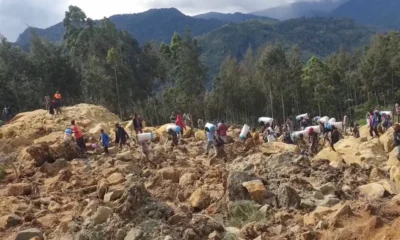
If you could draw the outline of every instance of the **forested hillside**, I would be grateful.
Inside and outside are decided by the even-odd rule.
[[[195,18],[185,15],[173,7],[168,9],[152,9],[141,13],[133,14],[114,15],[109,18],[116,26],[118,29],[127,31],[131,34],[142,44],[152,40],[162,42],[169,42],[174,33],[176,32],[180,34],[184,33],[186,29],[190,29],[195,36],[207,33],[227,23],[228,22],[215,19],[209,19]],[[15,43],[28,49],[32,30],[35,30],[40,37],[45,38],[53,42],[57,42],[62,41],[65,30],[61,23],[46,29],[29,28],[24,31],[17,40]],[[102,21],[94,21],[94,24],[100,24]]]
[[[226,13],[211,12],[207,13],[201,14],[194,16],[195,18],[210,19],[216,19],[224,21],[229,22],[237,23],[242,22],[249,20],[257,20],[255,19],[264,20],[269,20],[273,22],[278,22],[278,20],[265,16],[261,16],[250,14],[245,14],[238,12],[232,14],[230,13]]]
[[[313,17],[320,16],[318,17],[327,16],[333,10],[349,0],[319,0],[317,1],[299,1],[288,4],[285,4],[280,6],[258,11],[251,13],[252,14],[262,16],[266,16],[274,18],[281,20],[285,20],[293,18],[306,17]]]
[[[353,19],[361,24],[369,25],[373,25],[386,28],[393,29],[399,29],[400,19],[399,10],[400,12],[400,1],[396,0],[351,0],[336,9],[331,13],[331,16],[336,17],[344,17]]]
[[[261,115],[272,116],[279,120],[291,114],[307,112],[332,116],[340,116],[346,112],[353,112],[355,107],[365,106],[369,109],[400,100],[400,36],[398,32],[375,36],[370,46],[365,47],[370,32],[347,21],[315,19],[303,19],[298,23],[294,20],[272,25],[257,21],[248,24],[264,24],[265,33],[252,35],[257,27],[242,34],[262,47],[252,49],[244,40],[242,48],[248,48],[243,57],[239,51],[229,55],[228,48],[237,37],[234,24],[227,26],[223,40],[227,46],[219,45],[227,52],[219,52],[224,58],[213,84],[213,89],[208,91],[206,87],[209,82],[208,67],[200,61],[200,45],[204,45],[204,38],[196,39],[188,32],[174,35],[170,44],[164,44],[155,50],[149,43],[142,46],[129,33],[118,30],[112,21],[105,19],[97,25],[78,8],[71,6],[66,14],[63,24],[66,30],[64,42],[56,44],[34,36],[30,52],[26,52],[3,39],[0,46],[0,104],[10,104],[14,112],[34,109],[44,106],[44,96],[60,90],[64,97],[64,105],[84,102],[102,105],[126,117],[137,111],[153,124],[161,124],[167,120],[172,111],[190,112],[193,116],[208,119],[224,118],[236,122],[251,122]],[[302,61],[306,47],[327,58],[315,57]],[[221,44],[211,38],[209,45]]]
[[[228,53],[237,58],[241,59],[245,52],[250,47],[255,51],[267,42],[273,42],[280,41],[284,48],[291,48],[292,45],[298,45],[303,51],[303,59],[307,59],[314,55],[324,57],[334,52],[338,51],[341,47],[346,50],[350,50],[362,47],[370,42],[373,32],[354,23],[353,21],[345,19],[319,18],[300,18],[285,21],[275,24],[271,24],[270,22],[254,20],[238,24],[232,24],[226,25],[208,34],[202,36],[198,38],[201,47],[203,52],[202,59],[209,68],[211,73],[218,71],[220,64]]]

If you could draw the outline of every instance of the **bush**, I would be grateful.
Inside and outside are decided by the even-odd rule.
[[[0,180],[3,180],[5,178],[6,174],[5,170],[4,170],[3,166],[0,166]]]
[[[227,225],[239,228],[251,222],[262,222],[267,220],[268,216],[259,211],[259,205],[252,201],[239,201],[231,204],[228,209],[227,214]]]

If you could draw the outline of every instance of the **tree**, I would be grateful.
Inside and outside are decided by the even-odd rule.
[[[107,60],[108,64],[112,65],[112,67],[114,70],[115,83],[117,95],[119,112],[120,118],[122,118],[122,115],[120,99],[119,87],[117,73],[117,66],[120,60],[120,59],[119,55],[115,49],[116,48],[111,48],[108,52],[107,56]]]

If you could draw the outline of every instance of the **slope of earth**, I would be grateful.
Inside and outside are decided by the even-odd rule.
[[[380,165],[383,159],[369,159],[368,164],[349,163],[341,162],[334,164],[325,159],[311,159],[298,155],[296,146],[277,142],[254,146],[252,141],[241,142],[238,137],[240,129],[232,127],[228,130],[229,143],[221,150],[208,156],[204,155],[204,132],[190,130],[186,131],[178,147],[172,148],[165,134],[165,126],[158,128],[146,128],[145,132],[154,132],[158,137],[150,143],[150,162],[146,161],[139,148],[134,142],[120,150],[114,146],[110,146],[110,155],[103,155],[99,149],[92,150],[85,156],[76,155],[68,150],[74,145],[61,142],[62,131],[71,119],[77,119],[84,132],[89,147],[96,141],[99,128],[103,128],[110,132],[112,124],[120,120],[106,109],[88,104],[81,104],[76,106],[63,108],[63,115],[52,119],[41,110],[20,114],[10,124],[0,128],[2,144],[12,144],[19,138],[19,145],[0,156],[0,162],[7,175],[0,182],[0,240],[26,239],[89,240],[201,240],[242,239],[246,240],[281,239],[373,239],[399,239],[400,198],[398,185],[400,170],[394,161],[390,169]],[[374,140],[363,137],[362,142],[367,142],[383,151],[392,149],[384,149],[385,139]],[[18,157],[25,152],[31,157]],[[10,166],[11,162],[16,167],[17,173]],[[130,123],[125,123],[129,133]],[[354,141],[347,138],[348,144]]]
[[[300,47],[304,54],[304,59],[308,59],[313,55],[324,57],[334,52],[338,51],[341,47],[347,50],[351,50],[365,45],[370,43],[373,32],[364,27],[357,25],[353,21],[344,19],[322,18],[301,18],[284,21],[279,23],[273,24],[269,22],[257,20],[248,21],[237,24],[228,24],[208,34],[198,37],[199,44],[202,49],[202,59],[209,68],[210,72],[214,74],[218,72],[220,64],[228,54],[239,59],[243,57],[247,49],[251,47],[255,50],[267,43],[274,43],[278,41],[288,48],[296,45]]]

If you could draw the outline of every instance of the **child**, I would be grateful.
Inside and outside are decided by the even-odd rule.
[[[212,147],[214,146],[215,152],[216,150],[216,149],[214,145],[214,136],[215,128],[216,127],[212,126],[209,128],[205,128],[207,139],[206,151],[206,155],[208,155],[211,148]]]
[[[105,133],[103,129],[101,129],[100,132],[100,140],[103,146],[105,154],[109,154],[108,147],[110,142],[110,138],[108,134]]]

